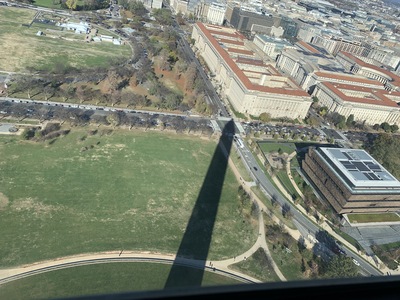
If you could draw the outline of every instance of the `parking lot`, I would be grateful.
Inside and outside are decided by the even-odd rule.
[[[242,125],[246,132],[246,133],[255,132],[261,134],[270,135],[272,136],[276,134],[281,136],[285,136],[289,138],[295,135],[300,139],[305,137],[309,139],[315,138],[318,142],[319,141],[325,140],[326,135],[323,131],[316,128],[309,127],[298,125],[290,125],[272,124],[268,124],[257,122],[243,122]]]
[[[0,123],[0,134],[19,134],[19,132],[18,128],[16,128],[14,124],[10,124],[8,123],[4,124]]]

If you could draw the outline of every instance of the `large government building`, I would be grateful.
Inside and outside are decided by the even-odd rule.
[[[262,60],[250,49],[246,46],[249,42],[245,37],[234,29],[203,23],[196,23],[193,28],[192,37],[195,43],[196,52],[203,57],[210,70],[221,89],[221,93],[225,96],[236,111],[248,115],[258,116],[264,112],[270,113],[272,118],[280,118],[285,117],[293,119],[298,118],[302,119],[306,116],[312,101],[310,95],[304,91],[289,77],[281,75],[272,64],[267,63]]]
[[[364,150],[356,149],[335,148],[321,147],[318,148],[310,147],[308,152],[302,165],[303,170],[321,195],[327,200],[338,214],[365,213],[395,212],[400,210],[400,182]]]
[[[312,95],[317,97],[321,106],[326,106],[329,112],[336,112],[347,117],[353,113],[355,121],[364,122],[371,125],[385,123],[400,125],[400,107],[398,103],[400,103],[400,92],[390,91],[385,90],[339,83],[325,82],[319,82],[316,85]]]

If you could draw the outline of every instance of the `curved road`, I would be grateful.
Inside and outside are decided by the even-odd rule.
[[[314,238],[319,231],[324,230],[328,232],[348,247],[346,254],[353,258],[357,259],[361,265],[360,267],[368,274],[379,276],[385,273],[375,267],[375,263],[371,257],[357,253],[354,246],[350,245],[347,241],[334,232],[325,222],[323,224],[319,225],[315,223],[303,212],[298,209],[292,202],[285,198],[282,194],[269,180],[260,167],[258,162],[246,145],[242,147],[237,147],[239,153],[242,158],[242,160],[247,167],[255,182],[258,183],[263,192],[271,198],[273,198],[278,202],[281,207],[288,204],[293,214],[293,219],[297,222],[296,226],[304,232],[308,233],[308,236],[313,236]],[[321,251],[327,255],[334,255],[332,251],[326,247],[323,243],[317,243]],[[315,243],[316,240],[312,242]]]

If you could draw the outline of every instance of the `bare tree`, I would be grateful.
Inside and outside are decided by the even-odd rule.
[[[38,83],[38,81],[34,78],[26,76],[17,79],[18,86],[20,91],[24,91],[27,93],[27,97],[30,99],[32,95],[32,92]]]
[[[115,105],[120,103],[122,98],[121,97],[121,92],[117,90],[113,92],[110,96],[110,98],[112,106],[116,106]]]
[[[51,84],[50,83],[45,85],[44,84],[43,90],[42,92],[44,96],[44,100],[46,101],[54,95],[55,90]]]

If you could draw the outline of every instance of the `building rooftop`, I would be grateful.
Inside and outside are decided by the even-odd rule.
[[[392,80],[389,80],[397,86],[400,86],[400,76],[398,76],[390,71],[380,67],[367,63],[358,58],[350,53],[343,51],[341,51],[342,54],[350,59],[360,66],[367,68],[369,68],[384,74]]]
[[[297,44],[299,47],[299,48],[315,54],[319,54],[320,52],[315,48],[309,44],[301,40],[300,39],[297,43]]]
[[[273,43],[279,45],[281,44],[282,45],[294,47],[289,41],[280,38],[276,38],[272,37],[262,34],[258,34],[257,36],[265,42],[268,43]]]
[[[333,72],[319,72],[319,71],[314,74],[320,77],[336,79],[342,80],[351,84],[351,82],[363,83],[367,84],[372,85],[382,86],[382,90],[384,88],[382,82],[381,84],[378,80],[372,79],[370,79],[352,74],[348,74]]]
[[[329,165],[330,167],[349,188],[354,191],[364,191],[379,190],[380,193],[383,190],[387,190],[391,192],[395,191],[400,193],[400,182],[392,175],[380,164],[364,150],[358,149],[319,147],[317,151]]]
[[[324,86],[337,96],[343,101],[359,103],[375,105],[382,107],[390,107],[399,110],[400,108],[397,102],[400,102],[400,92],[393,92],[385,90],[359,86],[348,84],[335,83],[327,82],[322,82],[317,85]]]
[[[265,64],[260,60],[256,59],[254,52],[244,48],[240,49],[239,44],[245,41],[245,37],[234,29],[220,26],[212,26],[197,21],[196,25],[199,29],[209,41],[212,46],[219,55],[241,82],[246,89],[256,92],[279,94],[301,97],[303,99],[307,99],[311,97],[291,80],[289,79],[282,81],[282,84],[277,86],[279,87],[256,84],[247,77],[245,73],[246,71],[256,67],[264,68],[263,73],[269,74],[273,67]],[[237,48],[227,47],[222,41],[233,40],[239,42]],[[277,70],[275,76],[280,73]],[[236,53],[233,58],[230,56]],[[245,57],[238,55],[239,54],[245,55]],[[253,54],[253,58],[248,58]],[[245,68],[247,64],[249,68]],[[239,63],[241,67],[238,66]]]

